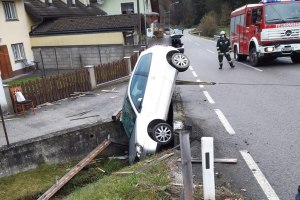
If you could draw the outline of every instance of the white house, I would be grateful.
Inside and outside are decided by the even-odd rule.
[[[3,80],[14,76],[23,73],[22,71],[25,67],[23,61],[25,58],[28,62],[33,61],[33,53],[31,49],[31,45],[30,41],[29,34],[30,29],[28,24],[23,0],[18,0],[4,1],[0,0],[0,49],[0,65],[1,75]]]

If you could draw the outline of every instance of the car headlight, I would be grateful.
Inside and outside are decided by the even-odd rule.
[[[143,152],[143,148],[140,144],[136,144],[136,147],[137,157],[141,157],[141,156]]]
[[[273,52],[274,51],[274,47],[265,47],[264,51],[265,49],[265,52]]]

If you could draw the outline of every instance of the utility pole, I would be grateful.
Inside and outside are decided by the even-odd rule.
[[[139,1],[141,0],[137,0],[137,11],[139,19],[139,28],[138,32],[139,38],[139,44],[141,44],[141,24],[140,9],[140,5]]]
[[[0,104],[0,113],[2,122],[3,128],[5,135],[7,143],[7,146],[9,146],[9,142],[6,129],[5,123],[2,110],[1,103]]]
[[[170,4],[169,7],[169,29],[171,24],[170,21],[170,16],[171,6],[179,3],[179,1],[177,1],[175,2]]]

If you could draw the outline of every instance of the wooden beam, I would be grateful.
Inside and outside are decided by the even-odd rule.
[[[231,164],[235,164],[237,163],[237,159],[231,158],[215,158],[214,161],[214,163],[218,163]],[[192,158],[191,161],[193,163],[202,163],[202,160],[197,158]],[[181,162],[181,159],[180,158],[176,161]]]
[[[40,197],[39,196],[38,200],[47,200],[49,199],[58,191],[72,178],[83,168],[87,165],[101,152],[112,142],[110,141],[112,140],[109,139],[105,140],[97,147],[92,151],[82,160],[76,165],[66,174],[59,180],[49,189]]]

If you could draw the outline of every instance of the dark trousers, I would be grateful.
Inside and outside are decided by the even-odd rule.
[[[230,53],[229,52],[225,52],[223,53],[219,53],[218,58],[220,66],[224,65],[223,64],[223,57],[225,56],[231,67],[232,65],[233,67],[232,59],[231,61]]]

